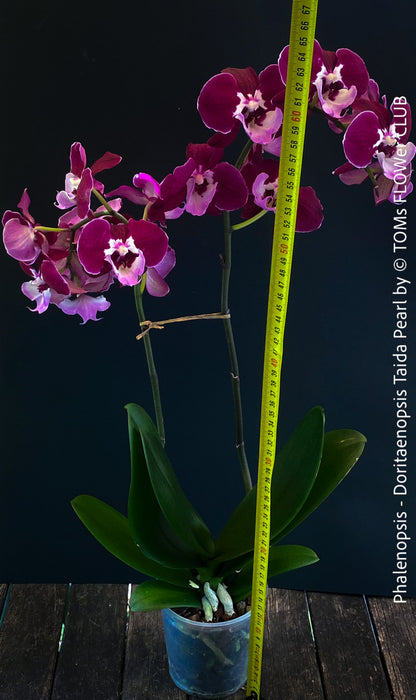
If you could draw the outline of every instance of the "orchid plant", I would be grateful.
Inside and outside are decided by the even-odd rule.
[[[143,344],[145,348],[154,402],[156,425],[144,409],[134,403],[127,406],[131,459],[131,482],[128,505],[128,518],[94,496],[80,495],[72,501],[73,508],[86,527],[103,546],[130,567],[150,577],[134,589],[130,604],[135,611],[178,606],[202,607],[209,621],[220,601],[227,615],[234,615],[234,604],[250,595],[252,579],[256,490],[253,486],[245,452],[239,372],[229,304],[232,235],[275,209],[288,56],[285,46],[276,64],[269,65],[257,75],[253,68],[227,68],[204,83],[196,106],[205,125],[214,132],[203,144],[189,143],[185,160],[160,182],[145,172],[134,175],[131,185],[123,184],[109,192],[97,177],[120,162],[120,156],[107,152],[90,166],[83,146],[78,141],[70,147],[70,167],[63,190],[57,192],[55,206],[62,212],[55,227],[38,224],[29,211],[30,199],[25,189],[16,211],[6,211],[3,217],[3,240],[7,253],[18,261],[30,279],[22,284],[22,293],[36,304],[31,310],[43,313],[52,305],[69,315],[79,314],[83,322],[99,320],[97,314],[111,307],[105,295],[112,285],[133,288]],[[183,491],[166,454],[163,410],[150,336],[152,328],[199,318],[222,320],[229,352],[236,431],[236,443],[246,494],[215,540]],[[341,137],[346,161],[334,171],[345,184],[371,183],[376,204],[397,199],[394,168],[399,158],[403,175],[400,185],[403,198],[411,192],[411,163],[416,147],[408,141],[411,121],[409,104],[404,104],[407,128],[403,131],[375,81],[370,79],[364,61],[351,50],[324,51],[315,40],[308,110],[327,120],[330,130]],[[305,546],[278,544],[332,492],[362,454],[366,438],[355,430],[324,431],[324,411],[316,406],[305,416],[277,457],[272,479],[271,533],[268,577],[318,561],[315,553]],[[170,292],[166,279],[175,264],[175,252],[168,235],[169,221],[185,215],[223,217],[224,247],[222,257],[221,311],[154,322],[147,321],[142,302],[147,294],[162,298]],[[308,233],[322,226],[322,206],[312,186],[300,188],[296,232]],[[224,159],[224,151],[244,129],[246,142],[234,166]],[[136,217],[126,212],[126,201],[138,211]],[[231,223],[231,213],[240,212],[240,220]]]

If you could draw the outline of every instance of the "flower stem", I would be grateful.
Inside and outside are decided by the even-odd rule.
[[[235,163],[235,167],[239,170],[241,170],[242,166],[243,166],[248,155],[253,145],[253,142],[249,139],[242,150]]]
[[[114,210],[104,197],[103,197],[99,191],[92,187],[92,191],[95,196],[101,203],[105,208],[108,213],[117,218],[124,223],[128,223],[128,219],[127,219],[122,215],[118,212]]]
[[[243,431],[243,422],[239,372],[238,363],[229,309],[229,288],[232,257],[231,241],[232,231],[229,212],[223,212],[224,230],[224,253],[222,279],[221,302],[221,313],[228,316],[223,321],[230,361],[231,369],[232,387],[236,427],[236,447],[240,463],[246,494],[252,489],[252,482],[245,450]]]
[[[249,219],[245,220],[241,223],[235,224],[231,227],[233,232],[234,231],[239,230],[248,226],[255,222],[264,216],[270,210],[264,209],[263,209],[255,215]]]
[[[143,337],[150,381],[151,383],[157,427],[160,439],[163,445],[165,444],[165,438],[164,423],[161,402],[159,383],[158,377],[154,360],[151,342],[149,334]],[[145,322],[145,317],[142,300],[142,293],[140,287],[140,282],[134,288],[134,294],[137,313],[140,323]]]
[[[60,233],[63,231],[68,230],[68,228],[49,227],[38,225],[36,225],[33,230],[35,231],[46,232],[55,232]]]

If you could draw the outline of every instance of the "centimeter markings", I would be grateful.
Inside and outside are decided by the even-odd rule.
[[[277,196],[266,333],[261,416],[254,553],[250,638],[248,666],[247,695],[248,700],[257,700],[260,696],[260,685],[270,537],[271,479],[275,460],[284,332],[286,319],[300,182],[306,122],[318,0],[293,0],[289,48],[289,58],[286,88]]]

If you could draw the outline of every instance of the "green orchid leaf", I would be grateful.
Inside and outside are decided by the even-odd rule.
[[[342,429],[329,432],[325,434],[322,458],[317,476],[313,486],[303,506],[290,523],[280,532],[278,536],[273,538],[272,544],[283,538],[296,527],[318,507],[332,492],[349,472],[358,460],[364,450],[366,439],[362,434],[354,430]]]
[[[253,560],[253,551],[249,552],[236,558],[226,560],[216,565],[215,571],[219,577],[220,576],[222,580],[228,577],[233,575],[237,572],[241,570],[246,564]]]
[[[127,409],[131,428],[139,433],[150,479],[154,493],[161,509],[171,527],[182,540],[193,550],[206,558],[212,556],[214,552],[214,542],[209,530],[184,493],[181,487],[160,440],[156,427],[144,409],[134,404],[128,404]]]
[[[205,558],[186,543],[170,525],[156,497],[150,477],[144,446],[145,441],[142,437],[134,418],[135,410],[131,410],[128,406],[128,417],[131,460],[131,478],[128,509],[128,517],[129,525],[134,541],[138,544],[145,555],[162,565],[172,568],[195,568],[204,564]]]
[[[160,581],[148,580],[139,585],[133,590],[130,601],[130,606],[133,612],[157,610],[166,608],[186,606],[200,608],[203,591],[199,591],[190,587],[188,589],[175,586]]]
[[[271,493],[271,538],[276,537],[296,515],[306,500],[317,475],[322,453],[324,430],[324,413],[322,407],[314,407],[308,413],[294,432],[277,457],[272,476]],[[216,543],[217,561],[224,561],[237,557],[253,550],[257,488],[255,486],[239,504],[217,539]]]
[[[127,518],[116,510],[102,501],[92,496],[86,495],[80,495],[72,500],[71,504],[79,518],[94,537],[113,555],[132,568],[146,575],[178,585],[186,585],[192,575],[189,569],[175,569],[164,567],[145,556],[134,541],[130,530]]]
[[[285,572],[312,564],[318,561],[319,559],[315,552],[307,547],[296,545],[281,545],[276,547],[271,547],[269,551],[268,579]],[[251,592],[252,588],[253,566],[253,559],[244,565],[228,588],[230,594],[235,602],[245,599]]]

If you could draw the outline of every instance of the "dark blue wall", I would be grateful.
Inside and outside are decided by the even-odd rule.
[[[196,99],[203,82],[227,65],[260,69],[276,60],[289,35],[290,2],[180,1],[175,3],[65,4],[41,2],[34,5],[8,2],[2,13],[2,110],[7,122],[1,141],[1,209],[15,208],[25,186],[29,188],[35,220],[54,225],[54,193],[63,186],[71,141],[81,140],[91,163],[107,149],[123,155],[123,164],[103,178],[111,187],[129,181],[134,172],[147,171],[159,179],[184,160],[187,141],[204,141],[208,134],[196,112]],[[314,186],[324,206],[325,222],[318,232],[297,236],[286,339],[279,436],[284,441],[309,408],[318,403],[326,409],[328,429],[353,426],[368,436],[368,445],[357,467],[333,496],[289,540],[316,549],[321,563],[275,581],[280,586],[345,592],[392,593],[395,552],[395,446],[392,374],[393,287],[392,248],[393,204],[375,208],[370,186],[345,187],[330,172],[344,161],[340,140],[324,123],[309,122],[303,183]],[[24,277],[17,264],[3,253],[0,258],[2,314],[0,518],[2,537],[0,581],[124,582],[136,577],[95,543],[73,513],[68,501],[79,493],[91,493],[125,511],[129,479],[129,460],[124,404],[133,401],[153,410],[142,346],[135,339],[137,328],[132,291],[114,286],[109,295],[112,305],[100,322],[85,325],[53,308],[41,316],[30,313],[19,289]],[[153,335],[167,424],[167,450],[186,490],[216,533],[243,492],[235,453],[227,359],[220,323],[180,324]],[[396,94],[414,98],[414,11],[405,0],[393,3],[352,0],[345,4],[320,2],[316,35],[325,49],[350,48],[362,56],[390,102]],[[231,304],[238,342],[249,459],[256,465],[264,329],[273,218],[266,218],[235,235]],[[222,247],[221,220],[182,218],[168,227],[178,264],[170,277],[172,293],[164,300],[148,299],[147,314],[152,319],[219,310],[220,271],[217,263]],[[408,305],[415,311],[415,236],[409,235],[408,279],[413,279]],[[416,485],[410,469],[406,508],[413,538]],[[409,345],[408,393],[414,397],[414,325]],[[416,210],[411,197],[408,204],[409,230],[414,231]],[[410,423],[409,453],[414,460],[414,424]],[[409,592],[416,594],[414,571],[410,571]]]

